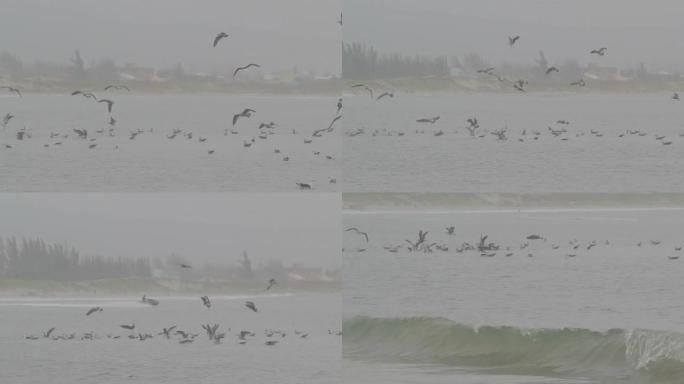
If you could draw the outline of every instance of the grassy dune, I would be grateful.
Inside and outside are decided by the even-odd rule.
[[[254,281],[233,281],[221,280],[184,282],[174,279],[133,278],[119,279],[106,279],[68,282],[44,280],[32,280],[5,278],[0,278],[0,296],[20,296],[37,297],[60,296],[113,296],[118,295],[135,296],[144,294],[161,296],[166,295],[225,294],[231,294],[263,292],[266,286],[266,282]],[[292,292],[304,292],[309,291],[330,292],[339,291],[339,282],[289,281],[279,282],[279,291]]]

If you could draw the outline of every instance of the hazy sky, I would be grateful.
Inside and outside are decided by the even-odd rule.
[[[475,51],[495,64],[504,60],[533,63],[542,48],[550,62],[574,57],[582,63],[597,59],[589,55],[590,50],[604,46],[608,47],[608,54],[600,62],[610,65],[633,66],[642,60],[647,66],[664,67],[674,66],[684,69],[684,3],[679,0],[405,0],[344,0],[344,40],[370,43],[383,51],[437,55],[464,55]],[[522,35],[518,43],[512,50],[507,44],[507,36]]]
[[[289,69],[296,65],[301,69],[314,69],[339,74],[341,28],[337,22],[341,7],[341,0],[144,0],[58,0],[0,0],[2,19],[0,26],[0,50],[5,49],[32,63],[36,59],[67,62],[75,49],[79,48],[86,62],[105,57],[114,58],[118,63],[133,62],[143,65],[169,66],[182,61],[188,69],[207,70],[256,62],[262,64],[264,70]],[[223,30],[231,36],[215,49],[211,48],[214,36]]]
[[[177,251],[192,262],[208,261],[234,263],[242,259],[242,250],[247,250],[254,263],[280,258],[285,264],[298,263],[328,268],[340,266],[341,230],[339,211],[341,204],[339,195],[319,193],[311,194],[219,194],[188,194],[165,193],[143,194],[39,194],[31,193],[15,194],[0,194],[0,236],[41,237],[48,242],[69,243],[85,254],[100,254],[104,256],[146,257],[165,256]]]

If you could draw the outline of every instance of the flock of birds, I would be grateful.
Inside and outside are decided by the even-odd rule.
[[[509,257],[519,254],[529,257],[535,257],[533,252],[538,251],[546,253],[550,251],[559,252],[566,258],[573,258],[584,252],[585,254],[595,248],[607,247],[613,244],[608,240],[599,241],[594,239],[587,241],[581,241],[577,239],[572,239],[565,244],[549,242],[546,237],[538,234],[527,235],[517,246],[503,246],[494,242],[488,241],[489,235],[481,235],[478,242],[463,242],[454,246],[450,243],[442,241],[432,241],[428,240],[429,231],[419,230],[417,239],[405,239],[403,243],[382,245],[383,250],[392,253],[397,253],[401,251],[425,253],[444,252],[452,251],[458,253],[472,252],[482,257],[494,257],[498,255]],[[357,245],[351,248],[343,247],[342,252],[367,252],[370,241],[368,234],[357,227],[351,227],[344,230],[358,237]],[[642,240],[635,243],[636,247],[657,247],[662,245],[660,240],[651,239],[646,241]],[[678,260],[683,249],[684,245],[673,245],[673,252],[666,257],[671,260]],[[455,236],[456,226],[445,227],[444,232],[448,237]]]
[[[154,135],[154,129],[138,129],[124,133],[117,129],[117,120],[113,114],[116,103],[112,98],[104,98],[97,95],[92,90],[76,90],[71,92],[71,96],[79,96],[105,106],[107,114],[107,128],[99,128],[94,130],[86,128],[73,128],[71,132],[50,132],[48,142],[42,143],[45,148],[62,146],[67,139],[75,138],[86,143],[88,149],[93,150],[109,144],[113,149],[118,150],[122,142],[107,143],[105,139],[115,137],[122,134],[127,135],[129,140],[133,141],[142,135]],[[325,161],[333,161],[337,160],[330,154],[323,154],[312,145],[315,140],[334,132],[336,122],[341,119],[342,99],[337,100],[337,110],[335,116],[327,126],[314,130],[312,134],[300,133],[293,127],[288,133],[283,129],[278,129],[278,124],[272,121],[260,123],[249,139],[243,139],[242,145],[245,149],[254,148],[261,142],[268,142],[269,137],[278,134],[289,134],[300,137],[304,145],[312,147],[313,159],[319,158]],[[242,134],[238,128],[240,122],[250,119],[258,112],[254,109],[247,107],[232,116],[232,126],[224,129],[223,136]],[[174,129],[169,133],[165,134],[166,139],[171,140],[182,137],[190,141],[195,140],[203,146],[210,146],[212,142],[206,137],[200,136],[187,129]],[[34,134],[30,129],[25,126],[14,130],[13,135],[16,139],[15,143],[6,142],[0,147],[9,150],[13,149],[19,142],[33,138]],[[242,72],[261,67],[257,62],[237,67],[233,72],[233,79]],[[120,91],[131,92],[130,88],[126,85],[112,84],[104,87],[104,92]],[[6,113],[0,125],[6,134],[11,122],[16,116],[12,113]],[[272,152],[284,162],[290,161],[294,155],[285,154],[278,147],[274,147]],[[214,37],[213,44],[214,49],[225,39],[230,38],[226,32],[220,32]],[[7,86],[0,86],[0,90],[5,89],[21,98],[23,97],[21,90],[15,87]],[[300,189],[313,189],[312,183],[307,181],[296,181],[295,185]],[[214,148],[206,148],[206,153],[213,156],[218,150]],[[331,176],[328,180],[329,184],[337,184],[337,179]]]
[[[143,341],[160,336],[168,340],[177,340],[179,344],[191,344],[200,335],[189,330],[181,330],[175,325],[168,327],[164,327],[157,333],[139,330],[134,322],[129,324],[120,324],[119,328],[130,332],[126,335],[109,333],[104,336],[108,339],[116,339],[127,338],[133,340]],[[104,338],[98,334],[91,331],[78,335],[74,333],[55,333],[57,327],[52,327],[40,335],[31,334],[23,337],[27,340],[34,340],[47,339],[55,341],[64,340],[95,340]],[[220,324],[202,324],[201,327],[205,332],[209,340],[219,345],[232,331],[230,327],[224,332],[219,332]],[[273,346],[277,344],[289,334],[285,330],[264,329],[265,340],[264,345]],[[240,330],[236,335],[238,345],[243,345],[257,336],[255,332],[248,330]],[[160,305],[160,301],[143,295],[140,302],[155,307]],[[104,307],[96,306],[86,310],[85,316],[93,316],[104,311]],[[255,313],[260,312],[253,301],[244,301],[245,308]],[[207,295],[200,297],[203,307],[212,308],[212,304],[210,299]],[[295,338],[306,339],[310,333],[299,330],[294,330]],[[278,282],[274,279],[270,279],[266,288],[267,291],[272,289]],[[328,330],[328,335],[341,336],[342,332],[338,330]]]
[[[562,141],[569,141],[573,136],[577,138],[588,135],[595,137],[603,137],[604,133],[592,128],[589,132],[583,131],[568,131],[569,121],[564,119],[560,119],[551,124],[547,124],[547,130],[533,130],[523,129],[517,137],[517,141],[522,142],[539,140],[545,133]],[[509,139],[508,126],[491,130],[481,129],[476,117],[467,119],[464,128],[470,137],[483,138],[494,136],[498,140],[505,141]],[[526,92],[529,81],[525,79],[508,79],[495,72],[495,66],[477,70],[478,74],[492,77],[520,92]],[[379,101],[385,98],[395,98],[395,93],[391,90],[379,91],[364,83],[357,83],[350,86],[352,90],[368,93],[372,100]],[[399,129],[391,129],[383,128],[370,131],[371,136],[404,136],[406,131]],[[425,129],[415,128],[415,134],[430,134],[438,137],[450,133],[459,134],[458,127],[451,132],[442,129],[425,131]],[[415,123],[433,126],[440,121],[441,115],[416,118]],[[649,136],[649,133],[639,130],[627,130],[617,133],[617,137],[621,138],[630,136],[639,137]],[[673,141],[664,135],[656,133],[651,135],[664,146],[672,145]],[[365,128],[353,128],[346,131],[345,135],[351,137],[367,134]],[[601,57],[605,56],[607,52],[607,47],[589,50],[589,54]],[[550,65],[545,71],[545,75],[550,76],[560,72],[559,68]],[[583,87],[588,84],[584,77],[570,83],[571,86]],[[508,36],[508,43],[511,48],[519,41],[520,35]],[[680,100],[679,94],[675,92],[670,99]],[[678,134],[679,137],[684,137],[684,132]]]

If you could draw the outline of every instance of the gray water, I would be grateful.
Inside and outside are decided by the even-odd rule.
[[[364,93],[345,98],[344,116],[344,160],[342,164],[345,192],[649,192],[680,192],[684,187],[684,179],[672,176],[684,171],[684,135],[684,104],[671,99],[671,93],[616,93],[608,94],[559,92],[555,93],[539,93],[416,95],[397,93],[394,99],[372,100]],[[480,127],[475,138],[466,131],[466,119],[477,117]],[[507,126],[507,140],[501,141],[490,133]],[[416,119],[442,116],[435,125],[417,123]],[[568,130],[555,138],[547,128]],[[630,130],[646,133],[646,136],[633,135],[617,136]],[[351,137],[347,135],[360,129],[365,133]],[[567,120],[569,125],[555,124],[559,120]],[[539,131],[538,139],[534,140],[534,131]],[[440,130],[444,135],[433,136]],[[655,136],[666,136],[659,141]],[[669,140],[672,145],[662,145]]]
[[[0,191],[192,191],[297,191],[296,182],[311,183],[315,190],[335,191],[338,187],[330,180],[339,178],[339,163],[340,143],[338,130],[306,142],[315,130],[327,128],[335,115],[337,98],[321,96],[282,97],[276,96],[233,96],[218,94],[176,94],[144,95],[96,92],[96,96],[115,100],[112,115],[117,121],[112,138],[109,134],[109,117],[106,106],[80,96],[27,94],[22,98],[9,96],[0,98],[0,116],[10,112],[16,116],[0,134]],[[232,134],[232,116],[249,107],[257,111],[250,119],[241,118],[236,125],[237,134]],[[278,125],[266,139],[259,138],[259,124],[273,122]],[[78,138],[72,129],[87,129],[92,142]],[[19,141],[14,134],[25,126],[32,138]],[[179,133],[174,139],[167,139],[175,128],[192,134],[192,140]],[[130,133],[139,130],[145,131],[130,141]],[[256,142],[248,149],[243,143],[252,139]],[[199,137],[207,138],[205,142],[199,142]],[[60,134],[51,139],[50,133]],[[90,150],[89,144],[98,144]]]
[[[212,308],[205,308],[198,297],[177,298],[157,297],[161,302],[157,308],[140,303],[138,298],[39,299],[15,298],[0,298],[0,381],[4,384],[43,382],[71,384],[78,383],[189,383],[193,382],[212,383],[242,382],[249,383],[338,383],[341,375],[341,337],[334,334],[340,329],[341,306],[339,294],[281,294],[268,295],[244,295],[212,297]],[[168,340],[158,334],[162,328],[177,325],[179,329],[199,334],[192,344],[179,344],[180,335]],[[219,323],[219,332],[228,332],[220,345],[209,341],[201,325]],[[141,341],[125,337],[131,333],[118,325],[135,323],[137,332],[155,334],[154,338]],[[41,333],[54,326],[55,330],[51,336],[76,333],[75,340],[54,340],[43,338]],[[240,330],[249,330],[257,334],[244,345],[237,344]],[[255,313],[244,307],[245,300],[253,300],[260,311]],[[85,312],[92,306],[102,306],[104,311],[85,317]],[[281,330],[287,334],[284,338],[277,334],[268,338],[264,329]],[[92,340],[81,340],[82,333],[93,331],[99,338]],[[275,346],[265,346],[265,340],[279,340]],[[38,335],[40,340],[26,340],[25,335]],[[123,336],[119,339],[107,338],[108,334]],[[302,339],[295,331],[309,333]]]
[[[347,212],[344,217],[345,228],[354,226],[368,233],[370,242],[351,232],[345,232],[344,338],[345,374],[357,378],[359,382],[462,382],[485,383],[613,382],[635,383],[679,382],[684,354],[684,306],[681,299],[681,277],[684,273],[684,260],[670,259],[684,254],[674,249],[684,245],[684,211],[680,209],[592,209],[584,210],[544,210],[408,212]],[[448,246],[447,252],[408,252],[404,238],[415,242],[419,229],[428,231],[427,241]],[[501,247],[492,257],[483,257],[478,250],[457,252],[463,243],[477,244],[483,234]],[[547,240],[526,240],[531,233],[543,236]],[[395,254],[383,247],[404,244]],[[455,226],[454,235],[447,235],[445,227]]]

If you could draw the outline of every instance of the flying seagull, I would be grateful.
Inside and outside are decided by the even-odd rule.
[[[216,47],[220,40],[229,36],[228,34],[224,32],[219,32],[221,33],[217,34],[215,38],[213,43],[213,47]]]
[[[130,90],[127,86],[123,85],[109,85],[105,87],[104,90],[107,91],[110,89],[123,90],[130,91]]]
[[[86,312],[86,316],[90,316],[92,314],[96,312],[100,312],[103,311],[103,308],[99,307],[93,307]]]
[[[240,117],[247,117],[247,118],[251,117],[252,113],[256,113],[256,111],[252,109],[246,108],[248,109],[245,109],[241,112],[233,116],[233,125],[234,127]]]
[[[591,50],[590,53],[591,54],[596,54],[600,56],[604,56],[607,49],[606,47],[601,47],[603,48]]]
[[[104,103],[103,102],[107,104],[108,111],[111,115],[112,109],[112,107],[114,103],[112,100],[106,99],[100,99],[96,102],[100,103]]]
[[[512,47],[517,41],[520,37],[519,35],[518,35],[514,37],[510,37],[509,35],[508,40],[509,46]]]
[[[352,227],[345,230],[347,232],[352,231],[360,235],[365,237],[367,243],[369,240],[369,238],[366,232],[363,232],[359,230],[359,229],[355,227]]]
[[[241,67],[236,68],[233,73],[233,78],[235,78],[236,74],[240,71],[247,69],[251,67],[255,67],[260,68],[260,65],[255,63],[249,63],[248,65]]]
[[[386,96],[392,98],[394,97],[394,93],[392,92],[386,91],[388,92],[384,92],[377,97],[376,100],[379,100]]]
[[[46,338],[49,338],[51,333],[57,328],[53,327],[51,328],[46,332],[42,335]]]
[[[93,93],[80,91],[81,90],[76,90],[71,93],[71,96],[82,95],[82,96],[87,98],[91,98],[96,101],[98,100],[96,96]]]
[[[551,66],[553,67],[548,68],[545,73],[547,75],[548,75],[553,72],[559,72],[558,68],[555,67],[555,66]]]
[[[358,84],[352,85],[352,88],[362,88],[369,92],[371,98],[373,98],[373,92],[372,88],[365,84],[360,83]]]
[[[489,68],[477,70],[477,73],[481,73],[489,75],[493,75],[493,70],[496,68],[492,67],[489,67]]]
[[[436,117],[428,118],[423,118],[416,120],[416,122],[423,123],[428,123],[433,124],[440,119],[440,116],[434,116]]]
[[[16,93],[19,97],[23,97],[19,89],[13,87],[7,86],[0,86],[0,89],[7,89],[8,91]]]
[[[337,110],[336,114],[340,114],[339,113],[343,106],[342,102],[342,98],[339,98],[337,104]]]
[[[277,284],[276,280],[273,278],[272,277],[269,281],[268,285],[266,289],[267,291],[271,289],[273,286]]]
[[[246,307],[255,312],[258,312],[258,310],[255,305],[252,301],[246,301],[245,304]]]
[[[208,308],[211,308],[211,303],[209,298],[207,297],[209,296],[202,296],[201,299],[203,303],[204,306]]]

